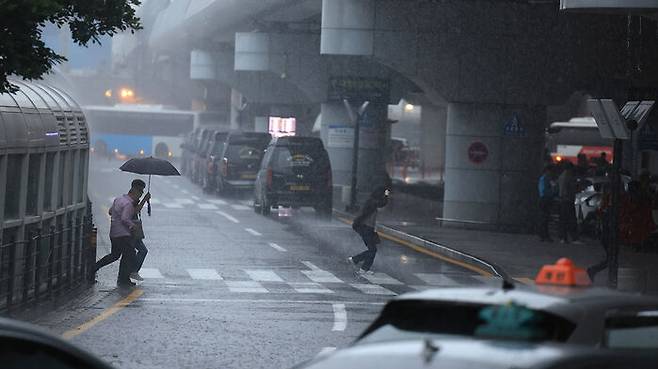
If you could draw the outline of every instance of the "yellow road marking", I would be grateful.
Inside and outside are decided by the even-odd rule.
[[[489,272],[484,269],[471,265],[458,260],[445,256],[432,251],[425,249],[407,241],[396,237],[380,233],[381,237],[402,245],[410,248],[416,251],[427,255],[447,262],[464,268],[475,272],[483,276],[489,277],[493,277],[493,273]],[[347,224],[351,224],[351,221],[345,218],[337,217],[338,219]]]
[[[144,291],[140,289],[136,289],[123,299],[104,311],[99,315],[91,320],[86,322],[79,326],[66,332],[62,335],[64,339],[70,339],[78,335],[83,333],[91,328],[97,324],[105,320],[114,314],[121,310],[140,297],[144,292]]]

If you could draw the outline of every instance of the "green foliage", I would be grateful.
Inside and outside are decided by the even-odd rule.
[[[6,78],[10,75],[16,75],[29,80],[38,79],[50,70],[52,66],[66,60],[63,56],[59,55],[45,45],[41,38],[42,31],[46,24],[52,23],[61,28],[66,26],[70,28],[73,40],[79,45],[86,46],[91,42],[100,44],[100,36],[112,36],[119,32],[129,30],[133,32],[141,28],[139,19],[135,14],[136,7],[140,4],[140,0],[0,0],[0,93],[16,89]]]

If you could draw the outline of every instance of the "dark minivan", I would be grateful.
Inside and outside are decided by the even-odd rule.
[[[216,188],[218,193],[222,194],[230,190],[249,189],[253,188],[263,155],[264,151],[271,139],[270,133],[252,132],[231,132],[226,138],[223,147],[221,158],[218,163],[218,169],[216,177]]]
[[[331,167],[328,155],[321,140],[314,137],[285,136],[273,139],[267,149],[256,180],[254,196],[254,211],[265,215],[269,214],[272,206],[302,207],[307,206],[313,207],[318,215],[323,218],[330,218],[332,210],[332,180]]]

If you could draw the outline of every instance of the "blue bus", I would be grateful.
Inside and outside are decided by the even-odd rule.
[[[220,112],[198,112],[172,109],[159,105],[116,105],[114,106],[87,106],[83,107],[90,129],[90,139],[92,150],[97,154],[125,158],[145,156],[153,156],[163,158],[175,158],[180,157],[184,136],[198,126],[223,123],[226,117]]]

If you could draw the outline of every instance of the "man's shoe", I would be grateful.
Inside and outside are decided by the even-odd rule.
[[[367,276],[374,275],[374,272],[371,270],[367,270],[363,272],[363,275],[369,275]]]
[[[133,287],[137,284],[131,281],[118,281],[117,284],[117,286],[122,287]]]
[[[142,278],[138,272],[132,272],[129,277],[134,280],[141,281],[145,280]]]

